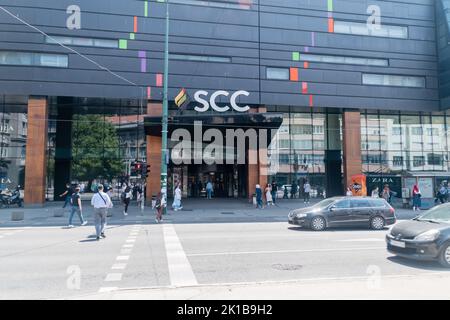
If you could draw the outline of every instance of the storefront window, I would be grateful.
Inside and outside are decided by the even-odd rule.
[[[27,98],[19,96],[0,96],[0,190],[4,191],[6,189],[11,190],[15,188],[19,185],[23,188],[25,176],[25,167],[26,133],[23,129],[27,122]]]

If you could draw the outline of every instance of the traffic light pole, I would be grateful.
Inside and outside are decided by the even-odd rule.
[[[167,178],[168,146],[168,93],[169,61],[169,20],[170,22],[169,13],[169,0],[166,0],[166,22],[165,45],[164,68],[164,93],[163,97],[162,130],[162,147],[161,170],[161,190],[165,190],[163,196],[166,200],[167,205]],[[165,207],[163,212],[165,215],[166,211]]]

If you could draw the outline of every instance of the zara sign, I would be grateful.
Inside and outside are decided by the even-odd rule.
[[[207,98],[209,94],[207,91],[201,90],[195,93],[194,97],[195,101],[203,106],[197,106],[193,109],[198,112],[204,112],[208,111],[210,107],[214,110],[218,112],[228,112],[231,108],[233,109],[238,112],[247,112],[250,108],[248,105],[242,106],[237,105],[236,101],[238,97],[243,96],[249,96],[250,94],[249,92],[241,90],[236,92],[231,95],[230,100],[231,107],[227,105],[221,107],[217,105],[216,101],[219,96],[229,97],[230,93],[226,91],[220,90],[215,92],[210,96],[209,101],[204,99],[203,97]]]

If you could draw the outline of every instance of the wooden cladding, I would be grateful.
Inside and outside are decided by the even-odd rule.
[[[30,97],[28,103],[28,125],[26,151],[25,189],[24,200],[25,204],[30,205],[43,205],[45,202],[45,197],[47,166],[47,148],[48,126],[48,102],[46,97]]]

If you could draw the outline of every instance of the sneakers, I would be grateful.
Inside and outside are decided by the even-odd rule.
[[[159,221],[156,217],[155,222],[158,223],[159,223]]]
[[[98,242],[100,239],[100,237],[97,236],[96,239]]]
[[[74,225],[69,225],[68,228],[74,228]]]
[[[123,211],[124,216],[128,216],[128,213],[124,211],[124,213]]]
[[[106,238],[106,235],[103,233],[101,233],[101,237],[104,238]]]
[[[88,224],[88,221],[84,221],[81,225],[82,226],[84,226]]]

